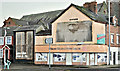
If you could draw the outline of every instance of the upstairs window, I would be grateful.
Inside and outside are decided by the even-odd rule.
[[[0,45],[4,45],[4,37],[0,37]]]
[[[117,44],[119,44],[120,42],[120,34],[117,34],[116,36]]]
[[[111,34],[111,43],[114,43],[114,34]]]
[[[114,25],[115,27],[118,23],[118,22],[116,18],[114,19],[113,20]]]
[[[12,36],[7,36],[6,39],[6,44],[12,44]]]

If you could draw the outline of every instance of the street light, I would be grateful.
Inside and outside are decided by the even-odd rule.
[[[108,13],[109,19],[109,46],[108,51],[109,57],[108,55],[109,63],[108,65],[110,65],[110,0],[108,0],[108,9],[109,15]]]

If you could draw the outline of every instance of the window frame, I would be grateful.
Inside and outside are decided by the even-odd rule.
[[[6,44],[11,45],[12,43],[12,36],[6,36],[6,40]],[[7,41],[8,41],[8,37],[10,37],[11,41],[9,44]]]
[[[118,60],[120,60],[120,51],[118,51]]]
[[[120,44],[120,40],[119,42],[120,37],[119,39],[120,34],[116,34],[116,44]]]
[[[116,18],[113,19],[114,23],[113,21],[114,25],[115,27],[118,23],[118,22]]]
[[[111,34],[110,37],[111,41],[110,39],[111,44],[114,44],[114,34]],[[113,39],[112,37],[113,35]],[[112,42],[112,40],[113,40],[113,41]]]
[[[4,41],[4,37],[0,37],[2,40],[3,38],[3,42],[1,43],[0,44],[0,45],[4,45]]]
[[[3,58],[3,49],[0,49],[0,53],[2,53],[2,55],[0,55],[0,58]],[[2,51],[2,52],[1,51]],[[1,56],[2,56],[2,57]]]

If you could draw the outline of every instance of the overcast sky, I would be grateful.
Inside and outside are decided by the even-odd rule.
[[[96,1],[94,0],[0,0],[0,27],[3,25],[3,21],[9,17],[20,19],[23,15],[27,15],[32,14],[45,12],[50,11],[59,10],[67,8],[71,3],[75,3],[74,4],[82,6],[85,2],[87,2]],[[107,1],[105,0],[96,0],[98,3],[102,3],[103,1]]]

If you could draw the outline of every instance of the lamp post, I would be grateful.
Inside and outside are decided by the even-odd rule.
[[[108,55],[109,63],[108,65],[110,65],[110,0],[108,0],[108,9],[109,15],[108,13],[109,19],[109,46],[108,51],[109,57]]]

